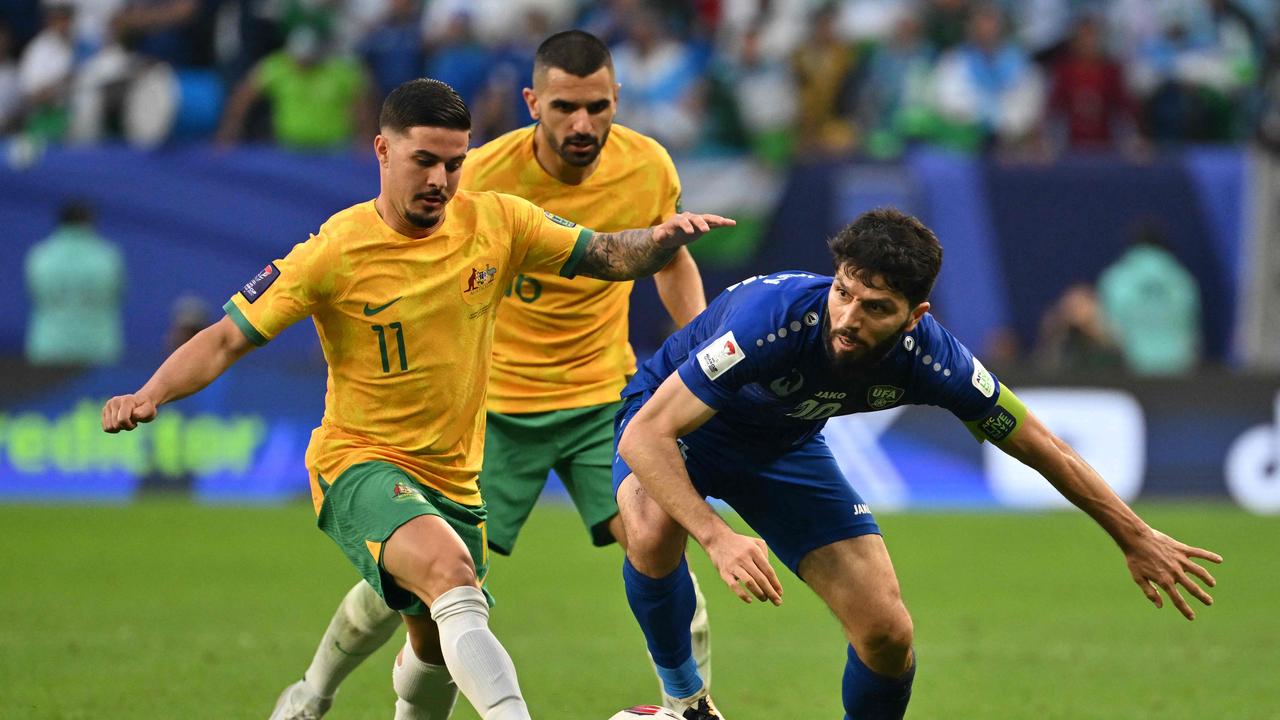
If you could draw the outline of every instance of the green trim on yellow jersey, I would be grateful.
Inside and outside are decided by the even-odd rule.
[[[260,347],[265,345],[270,341],[256,329],[244,315],[242,311],[235,305],[233,300],[229,300],[223,307],[224,311],[253,345]]]
[[[562,267],[559,272],[560,276],[570,279],[575,278],[577,266],[585,254],[586,248],[591,238],[594,234],[592,230],[584,227],[580,231],[571,254]]]

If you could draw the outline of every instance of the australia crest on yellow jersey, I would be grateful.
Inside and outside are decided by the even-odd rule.
[[[487,303],[492,295],[492,290],[497,280],[498,270],[495,262],[489,258],[479,258],[467,263],[459,281],[463,298],[468,304],[475,305]]]

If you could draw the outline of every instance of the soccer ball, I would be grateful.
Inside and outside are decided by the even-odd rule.
[[[645,719],[668,720],[684,720],[681,716],[669,709],[651,705],[635,706],[619,711],[608,720],[632,720]]]

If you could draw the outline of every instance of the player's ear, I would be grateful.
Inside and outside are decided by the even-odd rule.
[[[386,137],[380,133],[374,137],[374,150],[380,166],[385,169],[389,167],[389,145]]]
[[[535,121],[540,121],[540,111],[539,111],[537,95],[534,89],[526,87],[522,91],[522,96],[528,108],[531,118]]]
[[[904,331],[907,332],[914,330],[919,321],[929,310],[931,306],[928,301],[924,301],[911,310],[908,324]]]

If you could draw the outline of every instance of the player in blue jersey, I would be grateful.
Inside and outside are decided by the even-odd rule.
[[[1052,433],[956,339],[930,315],[928,297],[941,264],[942,250],[934,234],[915,218],[890,209],[867,212],[829,241],[835,264],[835,277],[796,271],[756,277],[727,289],[644,365],[623,392],[624,404],[618,414],[615,488],[629,543],[623,572],[628,600],[643,630],[667,691],[690,720],[719,719],[690,654],[689,622],[695,606],[683,552],[690,534],[704,547],[724,582],[746,603],[755,598],[781,604],[782,586],[767,558],[768,548],[824,600],[839,620],[849,644],[842,691],[846,720],[903,717],[916,669],[912,625],[886,548],[869,508],[842,475],[820,432],[827,417],[911,404],[937,405],[954,413],[980,441],[987,440],[1034,469],[1104,528],[1119,545],[1134,581],[1158,608],[1163,604],[1161,589],[1189,620],[1195,615],[1177,585],[1208,606],[1213,599],[1189,574],[1213,587],[1214,577],[1191,558],[1221,562],[1217,554],[1179,542],[1147,526],[1076,452]],[[704,499],[723,498],[764,540],[735,533]]]

